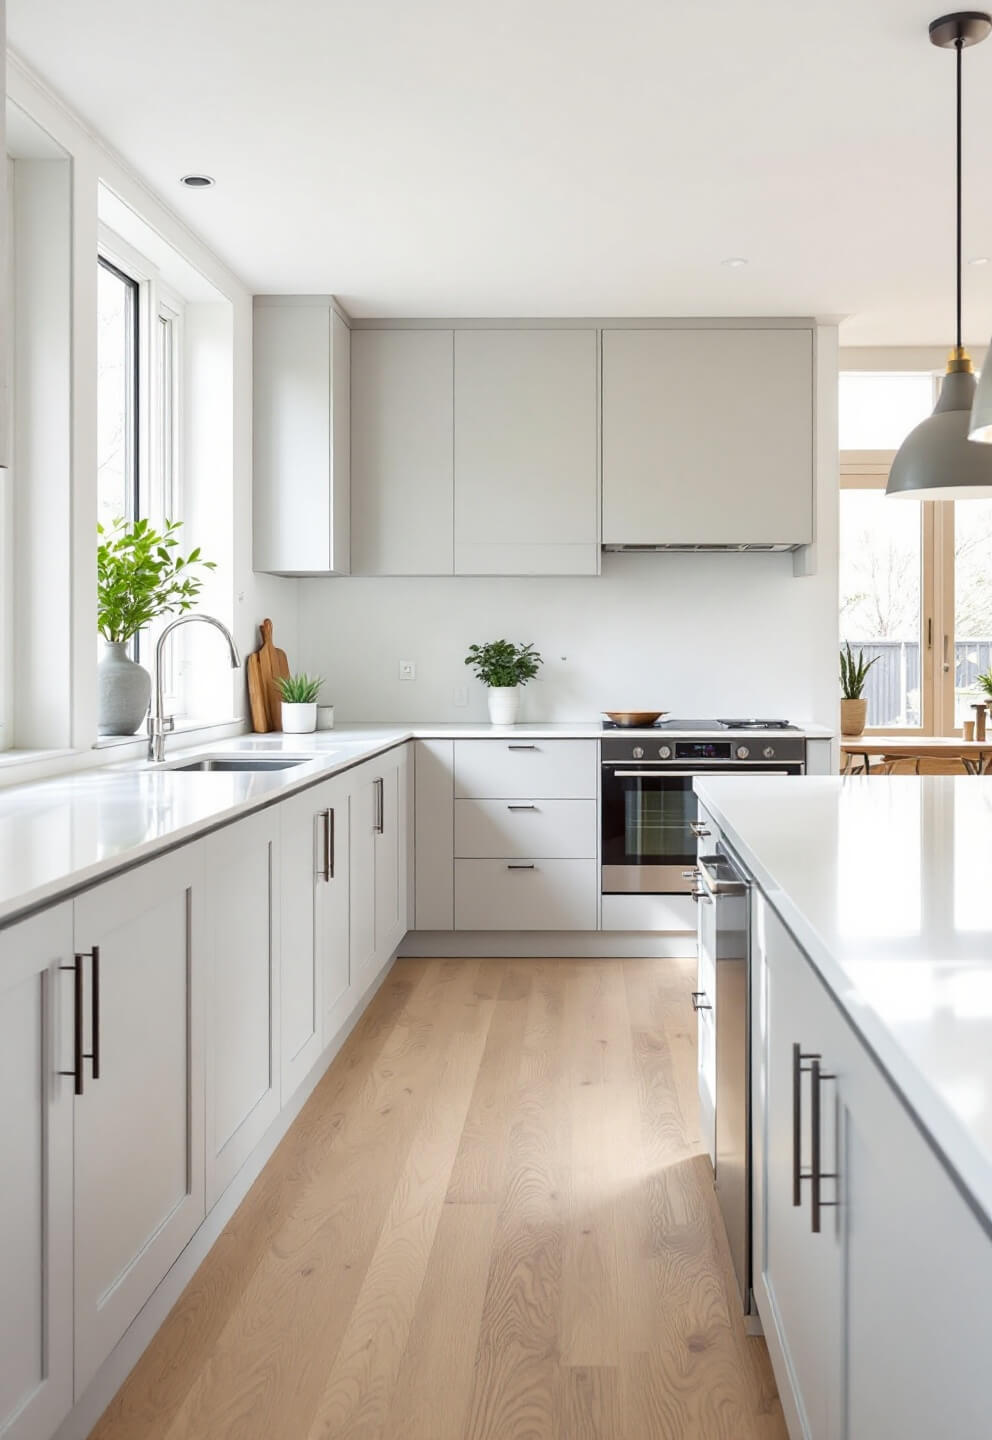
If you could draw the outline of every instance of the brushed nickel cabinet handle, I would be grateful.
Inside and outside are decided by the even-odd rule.
[[[506,808],[510,811],[536,811],[538,807],[534,803],[528,804],[508,804]]]
[[[335,872],[336,848],[335,811],[332,807],[325,810],[325,878],[328,882],[334,878]]]
[[[690,993],[694,1011],[698,1013],[701,1010],[712,1010],[712,1004],[706,1001],[706,992],[699,991],[695,991]]]
[[[697,838],[708,838],[712,832],[701,822],[691,822],[689,827],[692,834]]]
[[[375,794],[376,798],[375,811],[375,820],[374,827],[376,832],[380,834],[384,834],[384,781],[382,777],[375,779]]]
[[[533,751],[538,748],[536,744],[530,743],[508,743],[507,749],[513,751]]]

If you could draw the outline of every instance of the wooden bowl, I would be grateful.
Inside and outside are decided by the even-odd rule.
[[[651,726],[659,719],[670,712],[663,711],[651,712],[631,711],[633,712],[601,712],[610,720],[620,727],[629,728],[635,728]]]

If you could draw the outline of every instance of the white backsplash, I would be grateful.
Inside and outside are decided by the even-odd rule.
[[[836,722],[837,584],[833,565],[813,576],[795,579],[790,555],[604,555],[602,576],[577,578],[313,578],[299,582],[299,648],[290,663],[327,678],[322,700],[335,705],[337,720],[486,720],[485,690],[462,662],[470,643],[502,638],[534,642],[545,658],[541,675],[524,689],[520,720],[575,720],[595,718],[603,707],[664,708],[684,717],[757,712],[832,725]],[[400,681],[398,661],[415,661],[416,681]],[[457,689],[467,689],[468,705],[455,704]]]

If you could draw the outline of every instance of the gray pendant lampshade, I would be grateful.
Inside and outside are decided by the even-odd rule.
[[[941,17],[930,24],[930,42],[956,52],[956,343],[950,354],[935,411],[909,434],[893,459],[885,494],[923,500],[956,500],[992,496],[992,447],[969,443],[969,435],[992,442],[992,364],[987,364],[977,398],[972,362],[962,344],[962,49],[983,41],[992,29],[992,18],[982,12],[967,11]],[[988,435],[974,435],[973,401],[977,409],[983,396]]]
[[[923,500],[957,500],[992,496],[992,446],[969,444],[969,429],[972,418],[972,405],[976,392],[976,382],[966,352],[952,353],[934,413],[912,430],[893,459],[885,494]],[[985,375],[992,374],[992,367],[986,366]]]

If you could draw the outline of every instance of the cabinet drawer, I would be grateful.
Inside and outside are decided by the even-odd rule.
[[[500,800],[463,798],[455,801],[455,855],[460,858],[514,858],[519,857],[596,858],[596,800]]]
[[[597,865],[594,859],[553,859],[519,862],[491,859],[460,859],[455,862],[455,928],[461,930],[595,930],[597,919]],[[511,870],[510,865],[529,863],[533,868]]]
[[[598,742],[581,740],[485,740],[457,740],[454,745],[455,797],[547,799],[596,799]]]

